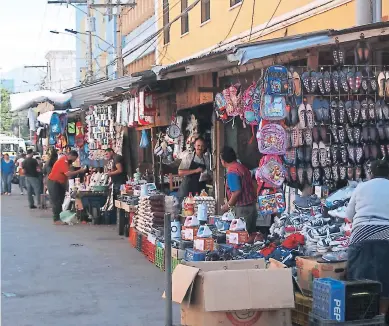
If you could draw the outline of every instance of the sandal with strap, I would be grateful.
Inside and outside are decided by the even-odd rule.
[[[321,139],[320,135],[319,131],[320,133],[320,126],[314,126],[314,128],[312,130],[313,141],[318,143]]]
[[[358,70],[355,74],[355,86],[354,93],[358,93],[360,89],[362,80],[362,73],[359,71]]]
[[[356,126],[353,129],[353,138],[355,143],[358,144],[360,143],[361,133],[360,127]]]
[[[322,171],[321,168],[317,167],[313,169],[313,185],[318,186],[321,184],[322,175]]]
[[[356,164],[360,164],[362,163],[363,155],[363,151],[362,147],[358,146],[355,149],[355,162]]]
[[[317,88],[318,82],[318,77],[316,72],[314,71],[312,71],[310,75],[311,76],[310,79],[311,82],[310,93],[315,93]]]
[[[352,109],[353,104],[352,101],[347,101],[345,104],[345,108],[347,115],[348,121],[351,123],[353,123],[353,107]]]
[[[362,168],[360,165],[357,165],[355,168],[355,179],[356,181],[360,181],[361,180]]]
[[[365,143],[369,142],[369,126],[365,123],[362,127],[362,133],[361,131],[362,141]]]
[[[313,110],[310,104],[306,104],[305,108],[306,122],[306,127],[311,129],[313,128],[315,123],[314,114]]]
[[[334,143],[339,143],[338,133],[337,131],[337,127],[336,125],[332,125],[331,124],[330,129],[333,139]]]
[[[365,144],[363,147],[364,156],[367,158],[371,157],[370,156],[370,148],[368,144]]]
[[[347,176],[348,180],[353,180],[354,178],[354,167],[350,165],[348,165],[347,168]]]
[[[354,91],[356,86],[355,83],[355,79],[354,72],[350,71],[347,74],[347,80],[349,87],[349,88],[353,93]]]
[[[335,92],[339,92],[339,77],[340,79],[338,71],[333,71],[332,74],[331,79],[333,87],[335,91]]]
[[[299,124],[299,128],[301,129],[305,129],[307,127],[306,118],[306,108],[304,104],[305,103],[301,103],[298,109]]]
[[[369,134],[370,142],[371,140],[374,144],[377,140],[377,130],[375,125],[370,125],[369,130]]]
[[[344,91],[344,92],[348,93],[349,91],[349,87],[347,81],[347,77],[345,72],[341,71],[339,75],[340,77],[340,81],[342,88]]]
[[[343,125],[345,122],[346,124],[346,113],[344,103],[341,99],[338,103],[339,119],[338,118],[339,122],[339,123]]]
[[[370,121],[375,121],[376,117],[375,116],[375,104],[372,99],[368,99],[368,117]]]
[[[370,85],[369,80],[369,76],[367,71],[363,69],[362,74],[361,88],[363,92],[368,93],[369,91]]]
[[[304,177],[304,167],[305,166],[301,165],[297,168],[297,175],[298,181],[300,185],[304,185],[305,178]]]
[[[340,143],[343,144],[346,142],[346,133],[343,127],[339,127],[338,132],[338,138]]]
[[[326,124],[328,124],[330,121],[330,105],[328,101],[326,100],[322,100],[323,119],[323,123]]]
[[[349,145],[347,146],[348,156],[351,161],[351,162],[355,164],[355,146],[353,145]]]
[[[353,130],[351,126],[347,124],[345,128],[349,142],[349,143],[353,144],[351,143],[354,143],[353,132]]]
[[[376,93],[378,88],[378,84],[377,81],[373,75],[370,79],[370,87],[372,92]]]
[[[304,160],[306,163],[310,163],[312,158],[312,146],[306,146],[304,149]]]
[[[319,145],[319,161],[321,166],[323,167],[327,165],[327,150],[325,144],[322,142],[320,142]]]
[[[339,176],[340,180],[346,180],[347,178],[347,170],[346,166],[342,165],[340,165],[339,168]]]
[[[340,158],[342,163],[345,164],[348,162],[348,158],[347,151],[346,147],[343,144],[340,148],[339,153],[340,151]]]
[[[331,168],[329,167],[324,167],[323,169],[325,181],[326,179],[327,181],[332,179]]]
[[[313,141],[312,137],[313,139],[312,133],[312,129],[304,129],[303,131],[303,135],[305,142],[306,145],[311,146],[312,146]]]
[[[319,92],[323,95],[325,95],[325,90],[323,74],[320,72],[319,71],[316,75],[317,79],[317,85],[319,89]]]
[[[332,164],[335,164],[339,163],[339,149],[338,145],[332,145],[330,148],[331,154]]]
[[[364,99],[361,103],[361,108],[360,112],[361,116],[361,122],[365,122],[368,121],[368,112],[369,108],[368,104],[367,99]]]
[[[325,71],[323,75],[324,85],[324,89],[326,94],[330,94],[331,92],[331,76],[329,72],[327,71]]]
[[[382,101],[378,100],[375,105],[375,114],[376,118],[378,121],[382,121],[384,118],[383,111],[381,106],[381,102]]]
[[[311,185],[313,180],[313,169],[311,165],[309,164],[307,164],[306,171],[306,176],[308,184]]]
[[[331,104],[330,112],[331,116],[331,124],[335,125],[337,122],[338,105],[336,101],[332,101]]]
[[[335,165],[331,167],[332,173],[332,179],[336,182],[340,181],[339,180],[338,165]]]
[[[310,81],[310,79],[311,81],[309,72],[304,72],[301,77],[302,79],[303,84],[304,88],[307,93],[310,93],[310,83],[311,85]]]
[[[312,148],[312,154],[311,159],[312,165],[315,169],[316,168],[320,166],[319,155],[319,147],[317,143],[313,143]]]
[[[293,127],[291,130],[291,146],[295,148],[297,148],[299,145],[299,132],[297,127]]]

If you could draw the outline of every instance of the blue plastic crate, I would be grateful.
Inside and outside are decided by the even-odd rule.
[[[329,278],[321,278],[319,279],[315,279],[313,285],[313,298],[312,313],[317,316],[327,320],[334,320],[338,322],[345,322],[346,302],[345,296],[346,294],[346,287],[344,282],[337,280]]]
[[[194,251],[196,250],[192,249],[187,248],[185,252],[185,260],[188,261],[205,261],[205,259],[206,253],[204,252]]]

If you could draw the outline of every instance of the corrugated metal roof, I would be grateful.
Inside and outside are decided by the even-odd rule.
[[[71,101],[70,101],[72,108],[80,107],[86,105],[92,101],[96,104],[104,101],[107,97],[102,94],[112,91],[116,88],[129,88],[129,86],[141,80],[142,77],[125,76],[117,79],[99,82],[94,84],[82,86],[75,88],[67,90],[63,93],[71,93],[72,95]]]

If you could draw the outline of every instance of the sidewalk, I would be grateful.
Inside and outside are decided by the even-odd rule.
[[[143,255],[130,246],[128,239],[117,235],[115,226],[95,226],[89,225],[57,226],[53,225],[50,211],[29,210],[26,195],[22,196],[17,193],[10,196],[1,196],[2,276],[2,325],[17,326],[101,326],[154,326],[163,325],[164,315],[164,301],[161,297],[164,289],[164,274],[145,259]],[[174,322],[179,325],[179,306],[174,305]]]

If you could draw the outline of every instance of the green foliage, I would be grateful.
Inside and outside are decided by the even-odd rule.
[[[0,106],[0,132],[9,134],[11,132],[12,118],[10,110],[11,109],[10,102],[10,94],[5,89],[1,89]]]

